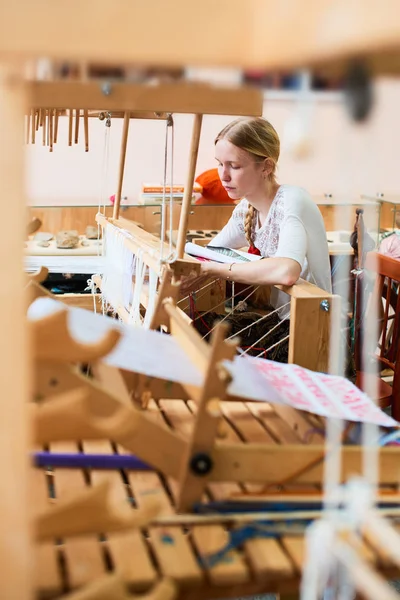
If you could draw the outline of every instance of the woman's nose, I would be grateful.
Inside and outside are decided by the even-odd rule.
[[[230,180],[230,176],[229,169],[227,168],[223,168],[221,177],[222,181],[228,181]]]

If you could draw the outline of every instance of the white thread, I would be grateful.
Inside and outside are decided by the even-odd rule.
[[[197,296],[198,293],[206,289],[215,283],[219,279],[214,279],[214,280],[208,283],[200,288],[194,292],[189,293],[188,295],[178,301],[177,304],[178,305],[189,299],[192,295],[192,294],[196,294],[197,299],[203,296]],[[215,308],[224,303],[226,302],[225,298],[224,300],[214,307]],[[210,313],[212,309],[210,309]]]
[[[87,280],[87,284],[88,288],[85,289],[90,289],[92,295],[93,301],[93,309],[94,313],[97,313],[96,304],[96,295],[95,297],[97,287],[95,283],[92,278],[91,278]]]
[[[219,324],[225,321],[228,317],[232,315],[235,310],[235,308],[228,313],[227,313],[225,317],[224,317],[210,330],[203,337],[203,339],[207,338],[215,329]],[[245,301],[257,290],[259,286],[258,286],[252,290],[246,297],[244,300]],[[235,336],[230,336],[233,337],[237,337]],[[251,287],[253,286],[248,286]],[[232,338],[227,338],[230,339]]]
[[[290,304],[290,300],[289,302],[265,315],[264,315],[255,321],[243,328],[233,335],[226,339],[231,339],[239,335],[253,326],[258,323],[268,318],[272,315],[278,312],[283,308]],[[278,325],[282,323],[282,321],[280,321]],[[248,297],[243,301],[244,302]]]
[[[149,272],[148,298],[147,302],[148,302],[144,320],[143,324],[146,329],[150,327],[151,320],[153,316],[156,304],[157,292],[158,279],[159,279],[157,275],[154,271],[150,269]]]
[[[256,356],[258,358],[262,356],[264,354],[268,354],[269,350],[270,351],[284,342],[290,338],[290,336],[289,334],[283,338],[264,350]]]
[[[131,303],[129,315],[129,323],[135,325],[139,325],[142,323],[142,319],[140,311],[142,290],[146,272],[148,268],[143,259],[143,251],[138,249],[134,262],[134,275],[133,296],[131,299]]]

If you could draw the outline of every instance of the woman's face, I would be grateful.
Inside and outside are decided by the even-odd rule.
[[[244,197],[251,200],[251,197],[257,195],[265,189],[265,161],[260,162],[256,162],[252,156],[246,151],[234,145],[226,139],[220,139],[215,146],[215,155],[218,165],[218,172],[223,186],[232,200],[238,200]]]

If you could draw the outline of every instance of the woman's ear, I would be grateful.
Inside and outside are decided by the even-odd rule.
[[[263,173],[264,178],[266,178],[270,176],[273,171],[274,165],[273,161],[269,158],[265,158],[263,161],[262,173]]]

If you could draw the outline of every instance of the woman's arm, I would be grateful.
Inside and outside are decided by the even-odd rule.
[[[213,262],[201,262],[201,274],[211,277],[216,277],[229,280],[240,283],[256,285],[270,285],[279,284],[289,286],[294,285],[300,276],[301,270],[301,265],[295,260],[288,258],[266,258],[258,261],[254,261],[243,263],[235,263],[231,265]]]

